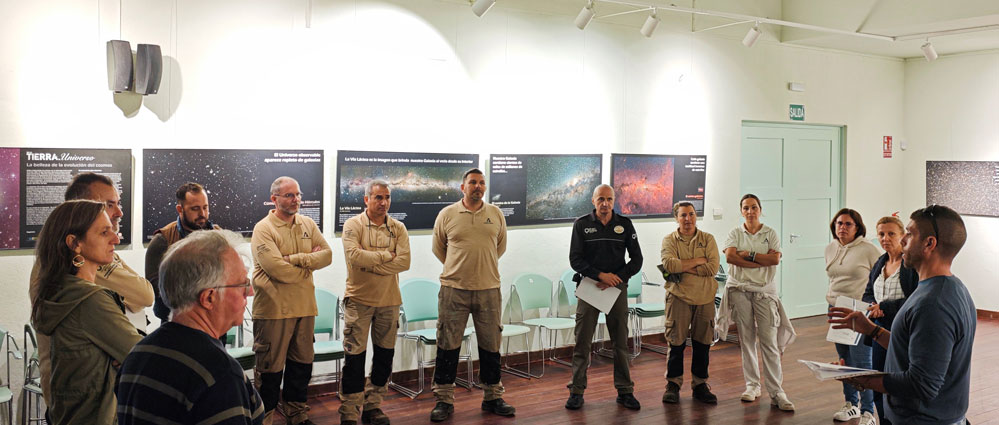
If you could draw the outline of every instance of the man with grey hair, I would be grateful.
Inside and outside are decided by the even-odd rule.
[[[332,264],[332,251],[315,222],[310,218],[298,213],[302,197],[298,182],[290,177],[283,176],[276,179],[271,186],[271,199],[275,207],[269,214],[255,225],[251,241],[251,248],[254,259],[253,284],[255,295],[252,310],[255,359],[255,384],[262,398],[265,411],[264,424],[270,424],[280,395],[284,402],[283,412],[290,424],[313,424],[308,418],[307,389],[312,373],[314,329],[315,317],[318,313],[312,272]]]
[[[585,278],[592,279],[601,290],[616,286],[621,289],[606,317],[606,323],[614,348],[614,384],[618,393],[617,402],[626,408],[634,410],[640,409],[640,404],[633,394],[634,384],[630,377],[629,363],[630,357],[627,344],[628,332],[628,319],[627,286],[630,278],[640,272],[643,260],[635,229],[630,219],[614,212],[615,193],[611,186],[602,183],[594,189],[592,199],[594,209],[591,213],[578,218],[574,223],[569,253],[570,265],[576,273],[572,279],[577,285]],[[570,396],[565,405],[567,409],[575,410],[582,407],[584,391],[587,385],[587,369],[589,364],[591,343],[600,312],[597,308],[580,299],[577,304],[575,332],[576,341],[572,361],[572,378],[569,386]],[[625,253],[629,258],[625,262]]]
[[[260,424],[263,418],[263,405],[259,395],[244,374],[239,364],[226,351],[219,339],[232,327],[241,323],[248,296],[253,296],[246,268],[235,248],[242,243],[242,238],[234,232],[223,230],[201,230],[172,245],[159,267],[161,295],[173,314],[173,320],[162,325],[136,345],[121,366],[116,394],[118,401],[118,424],[159,423],[197,423]]]
[[[388,215],[391,199],[390,189],[384,180],[372,180],[365,187],[364,196],[365,210],[344,223],[342,238],[348,274],[343,302],[344,312],[344,348],[346,356],[342,374],[340,398],[342,403],[339,409],[342,425],[356,425],[359,416],[364,423],[384,425],[391,423],[380,407],[391,373],[401,300],[398,274],[410,268],[410,249],[408,233],[404,224]],[[370,378],[365,384],[365,364],[369,329],[374,353]]]

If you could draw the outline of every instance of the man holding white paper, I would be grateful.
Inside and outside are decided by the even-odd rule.
[[[678,229],[664,238],[661,247],[661,258],[663,266],[670,274],[682,274],[679,282],[667,282],[665,305],[665,336],[670,346],[666,373],[667,385],[662,399],[663,403],[679,403],[679,391],[683,381],[683,359],[688,335],[692,345],[692,394],[695,399],[704,403],[717,404],[717,397],[712,393],[706,381],[708,377],[709,351],[714,336],[715,298],[718,284],[714,277],[720,266],[719,250],[712,234],[699,230],[696,226],[696,210],[691,202],[681,201],[674,205],[673,214],[678,224]]]
[[[578,218],[574,224],[569,255],[570,265],[576,273],[573,279],[578,285],[584,277],[594,280],[598,288],[613,295],[607,288],[619,288],[612,307],[606,315],[607,328],[614,346],[614,385],[618,392],[617,402],[630,410],[640,410],[640,404],[633,395],[634,383],[630,377],[627,337],[628,331],[627,282],[634,275],[640,272],[643,259],[635,230],[631,220],[613,212],[615,194],[611,186],[603,184],[594,189],[592,201],[595,208],[591,213]],[[586,372],[589,364],[591,343],[600,312],[596,307],[581,299],[577,303],[575,334],[576,343],[572,360],[572,380],[569,385],[570,397],[564,406],[568,409],[575,410],[582,407],[587,380]],[[629,259],[625,261],[626,252]]]
[[[916,289],[899,310],[889,332],[866,317],[865,312],[836,307],[830,309],[831,322],[838,328],[848,328],[865,335],[888,350],[884,375],[852,377],[843,381],[856,387],[872,389],[887,395],[886,417],[894,424],[961,424],[966,422],[970,393],[971,358],[977,322],[975,305],[965,285],[952,273],[951,264],[967,239],[967,230],[959,214],[946,206],[932,205],[912,212],[903,240],[902,260],[904,265],[915,269],[921,278]]]

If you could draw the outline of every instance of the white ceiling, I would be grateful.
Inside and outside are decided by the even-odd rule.
[[[673,6],[793,22],[849,32],[857,32],[899,38],[895,41],[876,39],[763,23],[764,41],[832,49],[899,58],[922,58],[920,47],[926,40],[924,34],[987,27],[983,30],[951,35],[932,35],[928,37],[938,54],[943,55],[975,51],[999,49],[999,0],[613,0],[646,5]],[[740,21],[734,19],[661,10],[658,14],[669,31],[688,30],[703,31],[713,27]],[[496,6],[510,8],[573,15],[586,4],[586,0],[498,0]],[[630,6],[595,0],[598,20],[640,28],[649,12],[640,12],[607,18],[601,16],[637,9]],[[750,22],[707,31],[741,39],[751,26]]]

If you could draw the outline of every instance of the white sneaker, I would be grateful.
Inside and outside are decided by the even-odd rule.
[[[745,402],[753,402],[761,395],[761,391],[760,387],[753,385],[747,385],[746,389],[741,396],[741,400]]]
[[[784,392],[780,392],[771,398],[771,405],[774,406],[783,411],[794,411],[795,408],[793,403],[789,400]]]
[[[847,403],[838,411],[832,416],[835,421],[848,421],[852,419],[860,417],[860,411],[858,407],[849,402],[845,402]]]
[[[858,425],[875,425],[877,424],[876,420],[874,416],[871,412],[864,412],[859,420]]]

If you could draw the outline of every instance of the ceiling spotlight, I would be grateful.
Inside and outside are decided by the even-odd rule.
[[[928,62],[933,61],[938,58],[938,55],[931,43],[927,39],[927,42],[920,47],[922,51],[924,56]]]
[[[593,8],[594,6],[592,2],[588,2],[586,6],[580,11],[575,20],[575,24],[577,28],[584,31],[585,28],[593,18],[595,14]]]
[[[474,1],[471,7],[474,14],[479,17],[483,16],[491,7],[495,4],[496,0],[474,0]]]
[[[640,32],[644,37],[650,38],[657,27],[660,21],[660,20],[656,15],[654,9],[653,12],[647,19],[640,30]]]
[[[761,32],[759,28],[758,23],[752,27],[746,35],[741,43],[747,47],[752,47],[761,35]]]

